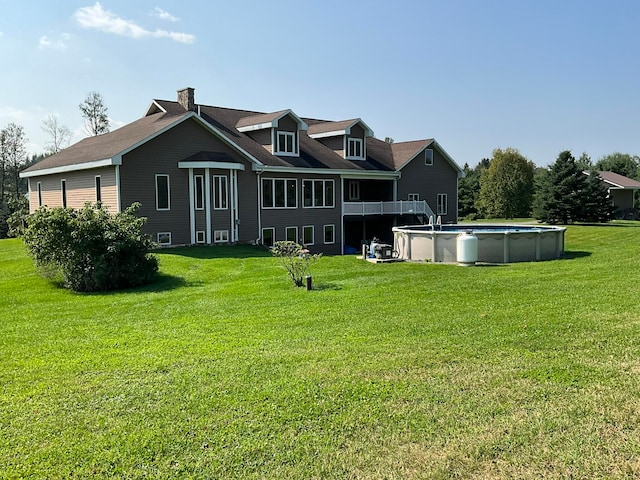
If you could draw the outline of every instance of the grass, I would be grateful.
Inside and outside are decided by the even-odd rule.
[[[375,265],[348,257],[323,257],[314,267],[314,291],[294,288],[276,259],[250,247],[184,248],[160,251],[162,278],[153,286],[119,293],[81,295],[59,289],[37,275],[19,240],[0,240],[0,478],[417,478],[631,478],[640,476],[640,281],[640,223],[620,222],[607,226],[571,226],[566,235],[567,260],[475,268],[413,263]]]

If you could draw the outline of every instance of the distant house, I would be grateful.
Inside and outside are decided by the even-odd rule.
[[[87,138],[23,171],[20,176],[28,178],[31,212],[43,205],[79,208],[87,202],[100,201],[116,213],[136,201],[142,204],[140,214],[148,218],[146,229],[161,245],[254,243],[268,245],[280,240],[293,240],[309,245],[313,250],[333,254],[360,247],[361,243],[375,236],[391,241],[391,227],[396,224],[426,222],[432,217],[440,216],[443,223],[457,221],[457,182],[463,171],[434,139],[389,144],[375,138],[369,126],[359,118],[340,121],[328,121],[301,117],[290,110],[265,113],[196,104],[192,87],[178,91],[177,101],[153,100],[142,118],[104,135]]]
[[[610,171],[600,171],[598,173],[601,179],[608,187],[609,195],[617,209],[622,212],[635,208],[635,194],[637,190],[640,190],[640,182]],[[585,175],[589,175],[589,171],[585,171]]]

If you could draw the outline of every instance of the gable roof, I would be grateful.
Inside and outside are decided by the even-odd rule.
[[[155,99],[147,109],[145,116],[110,133],[85,139],[23,171],[20,176],[28,177],[121,164],[123,155],[190,118],[199,123],[251,162],[254,170],[295,171],[301,168],[311,172],[322,173],[328,170],[343,175],[363,175],[393,177],[399,176],[399,170],[429,145],[434,144],[459,173],[463,171],[434,140],[422,140],[415,142],[387,143],[370,136],[366,137],[366,159],[355,161],[346,159],[327,146],[311,137],[305,128],[317,133],[342,131],[347,132],[356,124],[361,124],[367,133],[373,133],[365,123],[359,118],[335,122],[324,120],[301,118],[290,110],[268,113],[202,105],[197,105],[197,112],[187,111],[179,102]],[[263,124],[272,124],[288,114],[299,122],[301,129],[299,133],[299,157],[274,155],[246,133]]]
[[[291,110],[289,109],[276,112],[243,117],[236,123],[236,128],[241,132],[245,132],[264,129],[267,128],[275,128],[280,119],[286,116],[291,116],[298,124],[301,130],[307,130],[308,127],[306,123]]]
[[[601,179],[606,183],[610,185],[615,188],[624,189],[634,189],[632,190],[640,189],[640,182],[634,180],[622,175],[609,171],[601,171],[598,172]]]
[[[445,159],[458,173],[459,177],[464,176],[463,170],[443,148],[433,139],[425,139],[421,140],[392,143],[391,148],[393,153],[394,165],[395,169],[400,170],[427,148],[430,147],[437,149]]]
[[[313,139],[349,134],[352,127],[360,123],[365,131],[365,137],[369,137],[373,136],[373,132],[367,124],[359,118],[340,121],[309,121],[308,135]]]
[[[51,174],[74,170],[79,170],[121,164],[122,155],[143,143],[176,125],[193,115],[184,112],[177,115],[162,113],[157,113],[140,119],[120,128],[105,134],[86,138],[57,153],[46,158],[21,172],[22,177]]]

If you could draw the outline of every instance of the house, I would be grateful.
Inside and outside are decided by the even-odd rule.
[[[640,182],[610,171],[599,171],[598,173],[601,179],[608,187],[609,197],[613,202],[616,208],[620,212],[629,212],[635,208],[635,192],[640,189]],[[589,175],[588,170],[582,173]]]
[[[457,221],[457,181],[463,174],[459,166],[434,139],[389,143],[376,139],[370,127],[360,118],[337,121],[302,118],[290,109],[267,113],[196,104],[194,88],[178,90],[177,101],[153,100],[142,118],[109,133],[85,139],[23,171],[20,175],[29,181],[30,208],[32,212],[40,206],[81,208],[86,202],[100,201],[112,211],[120,211],[136,201],[141,203],[140,215],[147,217],[146,231],[161,245],[248,243],[270,245],[279,240],[298,241],[326,254],[338,254],[348,250],[359,250],[361,243],[375,236],[391,241],[391,227],[398,224],[423,222],[438,215],[443,223]]]

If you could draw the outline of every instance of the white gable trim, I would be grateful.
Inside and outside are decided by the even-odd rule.
[[[358,124],[361,124],[365,132],[365,137],[370,136],[374,136],[374,131],[364,122],[359,118],[356,119],[347,127],[345,129],[319,133],[313,134],[309,134],[309,137],[316,139],[322,138],[333,137],[343,135],[350,135],[352,127]]]
[[[463,170],[443,148],[439,145],[437,141],[431,140],[428,144],[418,150],[417,152],[398,168],[398,170],[401,170],[407,165],[414,160],[417,156],[421,154],[429,147],[436,147],[439,151],[451,165],[458,173],[458,178],[464,178],[465,175]]]
[[[243,133],[251,131],[267,129],[268,128],[276,128],[278,124],[279,120],[289,115],[293,117],[298,124],[298,129],[304,131],[308,130],[308,126],[300,117],[295,114],[292,110],[288,109],[280,114],[278,117],[274,118],[271,122],[267,122],[239,127],[237,129],[238,131]]]
[[[166,109],[164,108],[154,100],[151,103],[147,109],[145,115],[143,116],[148,116],[152,114],[160,112],[165,113],[166,113]]]

